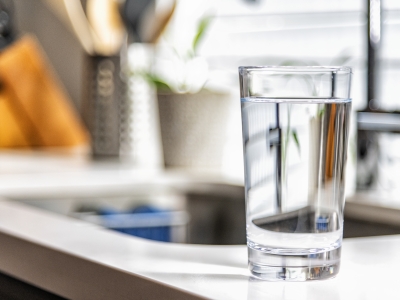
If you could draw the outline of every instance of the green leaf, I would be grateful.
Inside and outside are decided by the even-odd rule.
[[[292,136],[297,147],[299,154],[301,153],[300,143],[299,142],[297,132],[296,130],[292,130]]]
[[[211,16],[207,16],[203,18],[202,18],[199,23],[197,28],[197,32],[193,40],[192,47],[194,52],[196,52],[198,46],[200,41],[204,35],[207,29],[208,28],[212,18]]]
[[[154,81],[153,82],[153,83],[156,87],[158,91],[169,92],[173,91],[172,90],[169,85],[164,82],[160,80],[156,80]]]
[[[172,90],[168,84],[160,78],[154,75],[149,73],[146,73],[142,75],[144,75],[145,79],[156,87],[158,91],[169,92],[173,91]]]

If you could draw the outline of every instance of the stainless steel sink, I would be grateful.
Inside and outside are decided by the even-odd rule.
[[[189,242],[196,244],[246,244],[245,229],[245,205],[243,189],[236,187],[232,187],[232,192],[229,196],[217,195],[210,193],[187,193],[187,207],[188,211],[191,216],[191,221],[189,225]],[[366,205],[349,201],[346,205],[344,216],[344,238],[362,237],[400,234],[400,222],[397,222],[397,213],[400,217],[400,210],[381,207],[377,208],[372,205]]]
[[[246,243],[246,235],[244,190],[242,186],[236,185],[209,183],[202,183],[176,190],[172,195],[171,203],[183,202],[179,204],[179,210],[188,212],[190,220],[181,232],[178,241],[197,244],[229,245]],[[400,234],[400,214],[400,210],[385,208],[379,208],[354,201],[347,201],[345,210],[344,233],[344,238]],[[146,196],[134,197],[128,197],[91,198],[59,199],[41,199],[23,200],[24,203],[68,215],[73,215],[73,208],[82,205],[94,204],[107,205],[118,205],[123,208],[138,202],[146,200]]]

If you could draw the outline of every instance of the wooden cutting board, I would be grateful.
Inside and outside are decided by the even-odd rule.
[[[0,148],[27,147],[63,147],[87,145],[89,141],[89,136],[80,119],[71,105],[71,101],[53,72],[49,63],[35,38],[31,36],[24,36],[15,42],[0,53]]]

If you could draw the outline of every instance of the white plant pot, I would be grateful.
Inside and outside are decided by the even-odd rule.
[[[223,162],[224,148],[226,141],[230,109],[232,106],[232,99],[229,94],[222,94],[206,91],[202,91],[196,94],[158,94],[161,132],[165,166],[176,168],[206,169],[220,170]]]

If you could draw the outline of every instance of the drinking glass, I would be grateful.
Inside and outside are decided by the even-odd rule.
[[[342,239],[346,158],[351,104],[350,93],[351,67],[284,67],[267,66],[263,67],[239,67],[245,175],[246,212],[246,222],[249,268],[254,276],[261,279],[299,281],[326,279],[335,276],[339,270]]]

